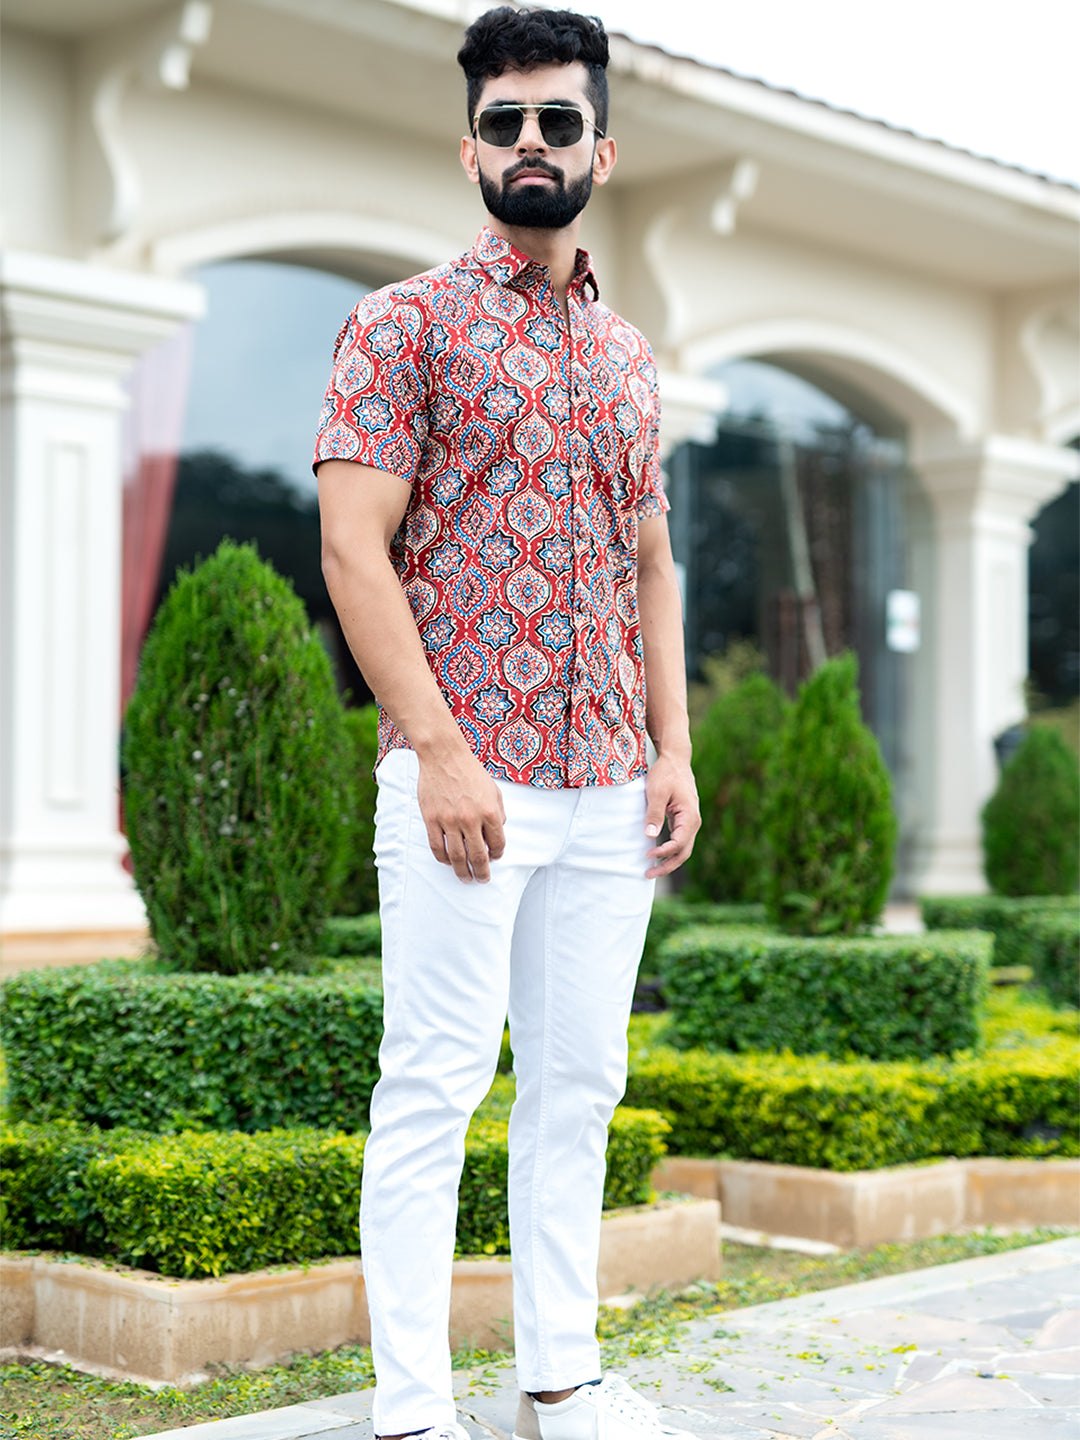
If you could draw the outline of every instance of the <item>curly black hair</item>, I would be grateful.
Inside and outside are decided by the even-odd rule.
[[[466,75],[468,117],[471,130],[483,82],[511,70],[525,70],[552,63],[582,62],[587,70],[586,96],[593,107],[598,128],[606,132],[608,119],[608,87],[606,69],[609,59],[608,37],[600,19],[569,11],[503,6],[487,11],[469,26],[457,59]]]

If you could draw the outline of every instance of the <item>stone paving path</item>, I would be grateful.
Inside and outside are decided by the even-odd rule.
[[[721,1314],[687,1325],[678,1353],[629,1362],[620,1370],[642,1393],[664,1407],[666,1419],[706,1440],[1077,1440],[1080,1435],[1080,1239],[1073,1238]],[[369,1390],[255,1415],[165,1432],[173,1440],[296,1440],[323,1434],[329,1440],[372,1440]],[[505,1440],[512,1432],[517,1394],[512,1367],[458,1375],[459,1410],[475,1440]]]

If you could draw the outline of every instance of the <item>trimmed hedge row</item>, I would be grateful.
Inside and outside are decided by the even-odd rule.
[[[365,1137],[311,1129],[271,1130],[260,1134],[192,1132],[155,1136],[121,1130],[103,1131],[62,1122],[49,1125],[17,1124],[0,1134],[0,1168],[5,1196],[4,1243],[7,1248],[55,1248],[111,1258],[165,1274],[191,1278],[357,1252],[357,1216]],[[507,1254],[507,1123],[478,1114],[469,1130],[460,1195],[457,1234],[458,1254]],[[618,1108],[610,1127],[605,1207],[642,1203],[651,1199],[650,1172],[663,1154],[667,1124],[658,1114]]]
[[[995,939],[995,960],[1003,966],[1026,964],[1032,966],[1034,982],[1044,989],[1049,997],[1058,1004],[1080,1007],[1080,914],[1047,912],[1028,914],[1016,920]]]
[[[381,953],[381,921],[378,911],[356,915],[334,917],[326,923],[317,947],[321,955],[332,957],[350,956],[365,957],[379,957]]]
[[[880,1061],[927,1058],[973,1048],[979,1039],[978,1012],[987,991],[990,939],[973,931],[862,938],[794,937],[760,929],[697,926],[675,933],[661,946],[658,959],[662,991],[669,1008],[670,1032],[674,1045],[746,1052],[789,1050],[798,1054],[823,1054],[839,1059],[858,1054]]]
[[[673,935],[692,926],[757,925],[766,923],[765,905],[757,903],[712,903],[689,900],[675,896],[658,899],[653,904],[645,940],[640,968],[642,975],[655,974],[661,946]]]
[[[64,1117],[101,1126],[127,1125],[154,1131],[188,1128],[259,1131],[285,1126],[316,1126],[355,1130],[366,1127],[369,1098],[377,1076],[377,1053],[382,1033],[382,993],[378,988],[349,978],[158,973],[120,962],[114,964],[18,974],[3,986],[10,1113],[20,1119],[43,1121]]]
[[[920,904],[923,922],[928,930],[984,929],[999,935],[1023,918],[1033,913],[1080,913],[1080,896],[1047,896],[1011,897],[996,895],[922,897]]]
[[[658,1110],[671,1124],[667,1148],[675,1153],[755,1160],[848,1171],[914,1163],[946,1156],[1077,1156],[1075,1101],[1078,1073],[1075,1042],[1055,1037],[1042,1044],[953,1062],[835,1062],[822,1057],[723,1054],[658,1047],[634,1061],[627,1091],[628,1104]]]
[[[1058,1004],[1080,1006],[1080,896],[1012,896],[986,895],[957,897],[926,897],[921,902],[923,920],[929,930],[966,928],[987,930],[994,934],[993,965],[1004,967],[1030,965],[1035,979]]]

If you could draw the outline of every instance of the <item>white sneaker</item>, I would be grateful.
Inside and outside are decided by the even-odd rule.
[[[636,1393],[622,1377],[608,1374],[600,1383],[583,1385],[568,1399],[552,1404],[540,1404],[524,1393],[521,1397],[513,1440],[646,1440],[696,1440],[689,1432],[667,1425],[661,1420],[656,1406]]]
[[[412,1433],[407,1440],[471,1440],[469,1433],[464,1427],[455,1423],[436,1427],[430,1427],[421,1431]]]

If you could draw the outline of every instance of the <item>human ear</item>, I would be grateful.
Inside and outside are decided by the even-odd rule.
[[[460,154],[460,161],[465,172],[472,183],[479,184],[480,177],[476,151],[476,143],[472,136],[464,136],[461,141]]]
[[[615,140],[611,137],[605,137],[598,140],[594,147],[592,174],[593,183],[597,185],[605,184],[609,178],[617,160],[617,149]]]

